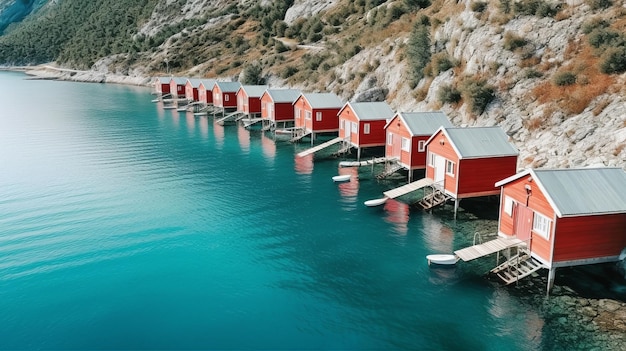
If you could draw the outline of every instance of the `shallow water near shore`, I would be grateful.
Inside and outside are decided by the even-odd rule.
[[[554,333],[568,333],[544,319],[540,308],[483,275],[494,263],[490,257],[450,268],[428,267],[424,256],[433,253],[447,253],[470,244],[475,231],[494,235],[495,223],[485,204],[452,220],[449,209],[426,214],[400,202],[390,201],[382,208],[367,208],[363,203],[402,181],[377,182],[368,169],[339,169],[337,159],[295,158],[295,154],[309,145],[297,145],[237,126],[218,126],[213,119],[164,109],[153,102],[148,88],[113,85],[29,80],[22,73],[0,72],[0,326],[0,349],[352,349],[503,350],[571,349],[580,345],[553,339]],[[350,183],[333,184],[331,176],[353,171]]]

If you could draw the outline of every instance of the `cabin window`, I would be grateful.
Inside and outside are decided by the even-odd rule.
[[[454,171],[455,163],[449,160],[446,160],[446,173],[451,176],[454,176]]]
[[[390,145],[390,147],[393,143],[393,135],[392,133],[388,133],[387,136],[387,145]]]
[[[311,120],[312,116],[311,111],[305,111],[305,119],[307,120]]]
[[[340,130],[343,130],[344,128],[344,120],[340,120],[339,127]]]
[[[266,103],[264,102],[262,102],[261,108],[262,110],[266,110]]]
[[[507,215],[512,217],[513,209],[514,202],[513,199],[507,196],[505,196],[504,201],[504,211]]]
[[[428,158],[429,162],[429,166],[434,167],[435,167],[435,165],[436,155],[433,153],[429,153],[429,157]]]
[[[536,212],[535,211],[533,218],[533,231],[547,239],[549,238],[550,222],[551,222],[549,218],[542,215]]]
[[[358,131],[358,124],[356,122],[352,122],[351,127],[351,132],[353,133],[357,133]]]
[[[300,109],[296,107],[294,112],[295,116],[295,118],[300,118]]]
[[[316,121],[322,121],[322,112],[316,112]]]
[[[224,101],[227,101],[225,102],[229,101],[229,95],[227,94],[225,94],[224,99]]]
[[[402,137],[401,143],[401,147],[403,151],[409,152],[410,150],[410,140],[407,138]]]
[[[420,140],[419,142],[418,140],[418,152],[424,152],[425,150],[425,142],[424,140]]]
[[[370,125],[369,123],[365,123],[364,126],[364,134],[370,134]]]

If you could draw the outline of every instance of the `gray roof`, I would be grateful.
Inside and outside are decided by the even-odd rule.
[[[234,92],[236,93],[241,86],[242,85],[238,82],[218,82],[214,83],[219,86],[220,90],[223,92]]]
[[[446,114],[440,111],[434,112],[404,112],[398,113],[399,118],[403,121],[413,136],[417,135],[432,136],[439,128],[444,127],[444,128],[453,127]]]
[[[583,168],[581,169],[539,170],[533,170],[534,178],[538,180],[541,185],[542,189],[557,212],[561,216],[588,214],[626,213],[626,172],[618,168]]]
[[[395,113],[391,108],[386,102],[351,102],[347,104],[352,107],[352,109],[359,120],[381,120],[383,119],[388,120],[393,118]]]
[[[626,213],[626,172],[619,168],[600,168],[552,169],[532,169],[524,171],[498,182],[495,186],[501,186],[520,178],[530,176],[541,190],[556,213],[558,217],[570,216]]]
[[[265,92],[270,96],[274,103],[292,103],[296,101],[301,94],[300,90],[294,89],[269,89]]]
[[[171,79],[170,77],[157,77],[156,79],[162,84],[169,84],[169,83]]]
[[[201,79],[200,82],[200,84],[198,84],[198,88],[201,83],[205,88],[207,90],[212,90],[213,86],[215,85],[216,81],[215,79]]]
[[[191,86],[195,88],[199,87],[201,80],[199,79],[194,78],[190,78],[186,80],[191,83]]]
[[[169,79],[171,80],[169,81],[174,80],[177,85],[185,85],[187,80],[187,78],[181,77],[173,77]]]
[[[322,109],[327,108],[338,108],[340,109],[343,105],[343,103],[339,97],[333,93],[307,93],[302,95],[308,102],[312,108]]]
[[[269,86],[267,85],[243,85],[239,88],[244,90],[248,97],[261,97],[266,90],[267,90]]]
[[[466,158],[493,157],[508,156],[516,156],[520,153],[508,140],[509,138],[500,127],[493,127],[450,128],[443,128],[444,132],[452,142],[454,148],[461,159]]]

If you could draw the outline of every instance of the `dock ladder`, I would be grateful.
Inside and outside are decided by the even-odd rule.
[[[437,206],[444,204],[449,198],[438,184],[434,183],[429,188],[433,190],[429,193],[425,192],[424,196],[418,203],[422,208],[426,210],[431,209]]]
[[[524,249],[518,248],[518,253],[507,260],[490,271],[500,278],[506,285],[516,282],[523,278],[528,276],[540,269],[544,268],[543,264],[532,257]]]

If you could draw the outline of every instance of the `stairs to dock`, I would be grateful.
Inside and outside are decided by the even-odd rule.
[[[523,278],[528,276],[540,269],[544,268],[542,263],[530,256],[524,251],[520,251],[520,252],[490,271],[500,278],[507,285],[518,281]]]
[[[384,171],[376,176],[377,179],[380,180],[385,178],[393,174],[403,168],[403,166],[396,162],[392,162],[392,163],[387,164]]]
[[[443,204],[448,200],[448,196],[441,190],[436,187],[430,187],[434,190],[430,193],[425,195],[418,203],[423,209],[427,210]]]
[[[306,130],[302,128],[297,128],[299,129],[294,129],[293,132],[290,142],[294,143],[295,142],[299,141],[307,136],[311,135],[311,132]]]
[[[216,121],[219,125],[224,125],[226,122],[231,121],[235,121],[244,116],[244,114],[240,112],[233,112],[221,118]]]

